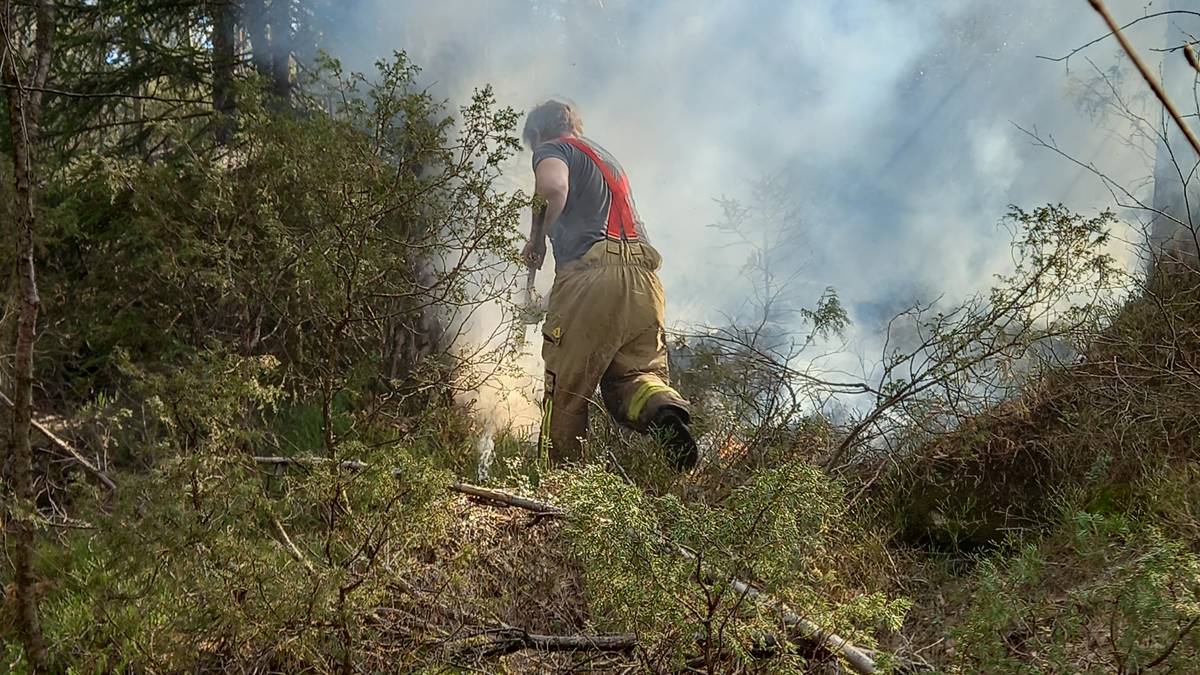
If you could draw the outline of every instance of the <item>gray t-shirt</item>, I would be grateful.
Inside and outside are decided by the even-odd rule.
[[[559,140],[542,143],[533,151],[533,168],[548,157],[556,157],[567,165],[569,172],[569,190],[564,210],[556,222],[550,225],[548,234],[552,243],[556,266],[578,259],[594,244],[606,238],[607,221],[612,197],[601,172],[587,155],[568,143]],[[624,175],[624,171],[612,155],[589,139],[580,137],[609,167],[616,176]],[[631,193],[630,198],[638,238],[648,244],[643,223],[638,215]]]

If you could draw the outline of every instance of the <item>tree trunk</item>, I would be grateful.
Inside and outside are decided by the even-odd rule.
[[[271,77],[272,71],[271,45],[268,40],[266,8],[263,0],[246,0],[243,7],[243,19],[250,39],[252,60],[255,69],[262,77]]]
[[[292,87],[290,62],[292,49],[292,29],[291,0],[272,0],[270,11],[270,28],[272,71],[272,91],[279,101],[285,103],[290,100]]]
[[[36,517],[36,494],[30,434],[32,417],[33,352],[40,301],[36,281],[34,258],[35,207],[34,156],[44,87],[48,76],[52,52],[53,8],[48,0],[38,2],[36,8],[36,33],[32,58],[21,58],[20,36],[12,1],[5,0],[0,7],[1,32],[5,38],[2,76],[6,86],[13,157],[18,280],[17,299],[19,314],[15,349],[13,411],[9,450],[12,467],[10,481],[13,497],[9,502],[9,520],[15,531],[13,557],[18,625],[29,663],[35,671],[44,670],[48,658],[38,616],[34,569]],[[18,73],[17,61],[30,63],[30,73]]]
[[[235,0],[212,0],[210,11],[212,24],[213,74],[213,88],[212,93],[213,107],[217,114],[215,133],[216,142],[221,145],[225,145],[231,140],[236,128],[236,102],[234,96],[234,70],[236,62],[236,9]]]
[[[1182,133],[1170,118],[1165,118],[1164,140],[1159,140],[1155,161],[1152,206],[1156,213],[1152,221],[1150,239],[1152,258],[1151,278],[1178,277],[1186,273],[1195,274],[1200,271],[1197,265],[1197,252],[1200,247],[1200,203],[1200,192],[1193,177],[1185,183],[1185,177],[1190,176],[1197,158]],[[1194,85],[1191,69],[1179,51],[1164,52],[1162,86],[1175,102],[1195,100],[1188,89]],[[1187,39],[1174,21],[1167,21],[1164,47],[1175,46]],[[1172,0],[1170,10],[1184,10],[1191,0]]]
[[[297,66],[302,65],[308,67],[313,66],[317,60],[320,31],[317,16],[317,10],[309,3],[293,3],[292,7],[294,28],[291,40],[291,46],[292,57]]]

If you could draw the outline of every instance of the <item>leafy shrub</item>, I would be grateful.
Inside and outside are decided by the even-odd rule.
[[[1079,512],[1064,522],[1064,532],[1042,544],[1026,544],[1012,557],[983,560],[967,618],[956,632],[961,648],[961,665],[968,672],[1022,673],[1079,671],[1094,672],[1140,672],[1153,668],[1188,670],[1200,646],[1200,635],[1192,631],[1200,616],[1200,559],[1179,539],[1166,535],[1153,525],[1126,517]]]
[[[845,566],[847,557],[864,554],[850,546],[833,545],[836,532],[858,531],[848,515],[840,485],[802,461],[760,471],[716,506],[687,503],[670,494],[654,498],[610,473],[592,466],[569,476],[562,492],[574,518],[570,530],[574,550],[582,565],[593,606],[614,628],[636,632],[669,661],[700,648],[707,661],[730,649],[738,658],[748,658],[753,649],[774,640],[787,640],[790,630],[781,622],[780,607],[785,606],[828,629],[867,639],[873,627],[897,626],[905,612],[906,602],[871,593],[858,593],[841,584],[837,570]],[[732,578],[751,580],[775,601],[758,604],[729,584]],[[779,667],[789,662],[785,653]]]

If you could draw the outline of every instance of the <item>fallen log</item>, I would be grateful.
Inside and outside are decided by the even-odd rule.
[[[472,654],[480,658],[496,658],[527,649],[543,652],[628,652],[637,648],[637,637],[631,634],[595,635],[548,635],[532,633],[516,628],[504,628],[486,631],[487,639],[458,650],[458,654]]]

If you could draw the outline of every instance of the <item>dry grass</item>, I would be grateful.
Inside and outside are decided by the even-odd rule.
[[[1200,459],[1200,330],[1200,293],[1183,289],[1164,299],[1153,294],[1130,301],[1107,330],[1090,340],[1090,348],[1082,362],[1049,370],[1020,396],[963,422],[956,430],[918,449],[912,458],[891,475],[882,491],[898,513],[905,539],[971,547],[997,542],[1019,530],[1044,524],[1064,502],[1115,507],[1114,501],[1126,506],[1134,484],[1167,463]]]
[[[889,645],[950,667],[967,657],[953,636],[981,614],[996,591],[982,582],[981,559],[1012,565],[1022,551],[1033,551],[1043,568],[1036,582],[1008,588],[1010,603],[1030,602],[1030,615],[1010,623],[998,637],[1012,661],[1037,670],[1053,669],[1046,650],[1051,645],[1056,661],[1085,672],[1116,672],[1127,655],[1114,644],[1114,636],[1140,627],[1126,624],[1115,606],[1113,568],[1138,565],[1146,543],[1127,543],[1118,535],[1091,553],[1072,542],[1071,513],[1087,513],[1140,523],[1193,550],[1200,548],[1200,493],[1190,487],[1200,469],[1200,296],[1194,287],[1149,292],[1128,302],[1102,334],[1091,337],[1085,359],[1049,370],[1019,396],[965,421],[951,433],[931,440],[870,493],[885,515],[894,518],[898,538],[892,545],[903,572],[895,577],[896,588],[915,603],[900,637],[894,635]],[[1168,625],[1160,635],[1151,631],[1147,651],[1161,651],[1178,629]]]
[[[414,570],[400,583],[392,604],[382,614],[407,646],[409,654],[425,662],[435,662],[496,672],[496,668],[515,673],[579,670],[577,657],[520,652],[497,659],[485,659],[479,654],[492,639],[485,631],[509,628],[550,635],[565,635],[589,633],[590,619],[579,566],[571,559],[559,520],[536,517],[517,509],[503,509],[477,505],[459,495],[446,500],[448,528],[437,544],[421,551]]]

